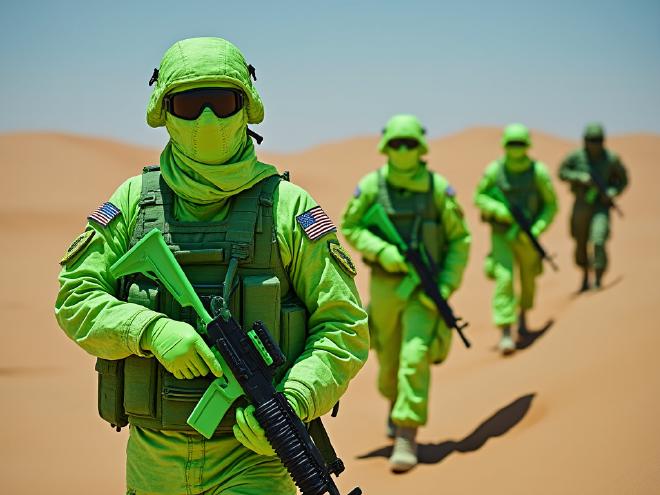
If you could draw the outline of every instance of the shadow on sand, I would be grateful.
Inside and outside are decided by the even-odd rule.
[[[523,350],[528,348],[534,344],[536,340],[543,336],[554,324],[554,320],[551,319],[546,322],[544,326],[537,330],[529,330],[523,333],[519,333],[516,343],[516,350]]]
[[[623,281],[624,277],[623,275],[620,275],[610,281],[603,284],[600,289],[591,289],[583,291],[579,290],[571,294],[570,299],[575,299],[581,296],[591,294],[597,294],[603,291],[608,290],[618,285]]]
[[[418,459],[420,464],[437,464],[454,452],[466,453],[475,451],[481,448],[490,438],[502,436],[522,420],[529,410],[536,394],[532,393],[521,397],[496,412],[482,423],[471,433],[463,439],[458,441],[448,440],[439,443],[423,444],[418,444]],[[387,446],[356,457],[362,459],[376,457],[390,458],[392,446]]]

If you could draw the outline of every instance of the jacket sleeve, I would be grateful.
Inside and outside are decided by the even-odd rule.
[[[130,237],[136,218],[141,188],[141,177],[135,177],[122,184],[112,196],[110,202],[122,212],[105,227],[93,220],[88,223],[85,229],[94,232],[91,240],[79,253],[62,267],[59,277],[60,286],[55,305],[55,315],[60,326],[68,336],[90,354],[107,359],[120,359],[133,354],[144,355],[139,346],[141,336],[145,328],[163,315],[142,306],[121,301],[116,298],[118,283],[109,273],[109,267],[127,251]]]
[[[484,218],[489,220],[494,219],[501,219],[508,218],[511,223],[512,219],[506,204],[502,200],[497,198],[489,193],[495,185],[499,166],[499,162],[492,162],[486,169],[482,177],[477,186],[474,197],[474,203],[480,210]]]
[[[532,228],[539,234],[546,230],[552,222],[557,212],[558,208],[557,198],[551,178],[547,168],[543,163],[537,161],[535,173],[536,183],[538,190],[543,202],[543,207],[536,219]]]
[[[616,195],[619,195],[625,190],[629,183],[627,171],[624,165],[620,159],[618,155],[613,155],[612,168],[608,182],[608,187],[612,188],[616,191]]]
[[[582,179],[585,173],[583,170],[579,170],[576,166],[577,162],[576,157],[576,153],[572,153],[561,163],[558,173],[560,180],[571,183],[575,182],[582,183]]]
[[[452,293],[460,286],[464,271],[467,265],[471,241],[471,236],[462,210],[454,194],[447,194],[448,186],[445,180],[435,173],[434,178],[435,203],[441,216],[441,222],[445,233],[447,245],[444,263],[441,269],[439,280],[441,286],[448,287]]]
[[[343,269],[330,253],[328,244],[338,242],[335,232],[328,233],[316,240],[310,240],[298,224],[296,217],[317,205],[303,189],[286,182],[281,182],[275,197],[275,215],[277,223],[277,239],[283,264],[288,273],[295,292],[308,310],[308,321],[307,336],[304,351],[287,373],[280,386],[288,396],[295,398],[303,420],[309,421],[330,411],[368,358],[369,336],[366,313],[363,308],[352,276]]]
[[[342,215],[341,222],[341,231],[349,244],[362,254],[364,258],[370,261],[376,261],[380,252],[390,244],[367,229],[361,226],[361,219],[371,206],[376,202],[378,190],[376,173],[375,172],[368,175],[361,180],[357,188],[353,197],[349,202]]]

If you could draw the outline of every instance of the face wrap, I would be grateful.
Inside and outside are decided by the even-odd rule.
[[[166,117],[166,126],[171,139],[161,155],[160,164],[163,178],[176,194],[193,205],[215,205],[219,208],[225,199],[252,186],[264,178],[277,173],[275,167],[257,161],[253,143],[246,133],[246,119],[244,109],[229,118],[219,118],[207,107],[197,120],[189,121],[175,117],[168,113]],[[197,211],[198,216],[204,213]]]
[[[386,153],[388,157],[390,165],[398,170],[399,172],[406,173],[414,172],[420,164],[420,158],[419,147],[409,149],[403,146],[398,149],[393,149],[388,147]]]
[[[231,160],[237,153],[246,140],[245,127],[247,123],[245,112],[241,111],[229,118],[218,118],[210,108],[205,108],[202,113],[197,119],[192,121],[179,118],[169,113],[166,114],[166,127],[174,146],[184,155],[196,161],[208,164],[223,164]]]

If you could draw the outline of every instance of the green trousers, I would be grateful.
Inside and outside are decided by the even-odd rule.
[[[439,316],[436,310],[425,305],[419,300],[419,289],[407,300],[403,300],[394,293],[404,277],[387,274],[377,269],[373,269],[370,284],[370,326],[372,334],[372,341],[377,353],[379,362],[378,385],[379,392],[393,404],[391,418],[394,424],[401,426],[417,427],[426,424],[428,415],[428,402],[430,382],[430,368],[433,362],[437,362],[445,358],[451,341],[451,333]]]
[[[535,279],[542,271],[541,258],[530,243],[519,239],[509,240],[504,233],[492,232],[491,237],[491,250],[486,260],[485,272],[488,277],[495,280],[495,288],[492,300],[492,312],[495,325],[500,326],[513,324],[517,319],[517,310],[527,310],[533,308],[535,295]],[[519,296],[516,296],[514,275],[517,270],[520,281],[520,289]]]
[[[576,240],[575,261],[578,266],[603,271],[607,270],[608,259],[606,249],[606,243],[610,233],[610,225],[609,208],[591,205],[577,200],[573,208],[571,219],[571,235]],[[590,245],[593,249],[593,255],[589,256]]]
[[[296,489],[288,474],[277,457],[260,456],[241,445],[232,434],[208,440],[199,435],[179,432],[159,431],[131,426],[127,449],[127,495],[190,495],[194,494],[225,495],[296,494]]]

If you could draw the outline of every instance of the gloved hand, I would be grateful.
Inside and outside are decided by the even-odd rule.
[[[606,192],[608,197],[611,199],[615,198],[618,194],[618,192],[616,188],[609,187]]]
[[[237,408],[236,413],[236,423],[233,427],[233,432],[236,439],[245,447],[260,455],[269,456],[274,456],[275,452],[265,436],[265,432],[254,416],[255,407],[252,404],[244,408]],[[296,415],[301,416],[293,400],[287,398]]]
[[[534,223],[531,228],[531,232],[534,237],[538,238],[544,230],[543,226],[538,223]]]
[[[392,245],[387,245],[378,255],[378,260],[381,265],[387,272],[394,273],[400,272],[407,273],[408,269],[404,258],[400,253],[396,246]]]
[[[152,353],[161,364],[178,379],[192,379],[196,377],[207,375],[210,370],[217,378],[223,375],[221,366],[216,357],[193,327],[186,323],[165,318],[161,318],[149,325],[143,334],[140,344],[141,348]]]
[[[492,212],[492,218],[501,223],[512,224],[514,220],[508,208],[503,203],[498,203]]]
[[[576,172],[575,177],[575,182],[577,182],[584,185],[588,185],[592,183],[591,175],[587,172]]]

